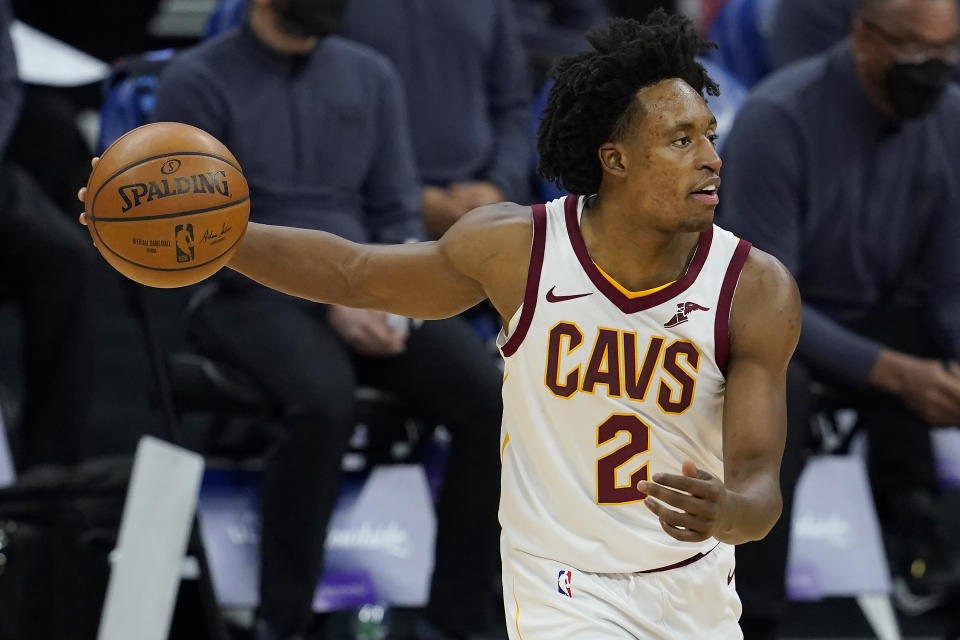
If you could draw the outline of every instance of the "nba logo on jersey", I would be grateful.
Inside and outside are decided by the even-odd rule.
[[[562,594],[568,597],[572,597],[571,583],[572,579],[572,573],[568,570],[560,570],[558,577],[558,591]]]

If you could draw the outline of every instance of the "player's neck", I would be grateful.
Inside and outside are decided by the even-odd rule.
[[[601,268],[623,286],[633,291],[648,290],[679,279],[686,271],[699,239],[699,232],[666,232],[646,227],[639,223],[635,214],[621,206],[596,198],[590,207],[585,207],[581,219],[581,230],[590,256]]]
[[[304,55],[309,53],[317,46],[318,38],[313,36],[297,36],[286,33],[280,27],[275,13],[268,8],[260,6],[253,6],[249,18],[251,28],[258,39],[271,48],[282,54],[295,55]]]

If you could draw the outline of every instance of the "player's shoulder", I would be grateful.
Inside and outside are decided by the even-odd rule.
[[[755,247],[751,246],[742,270],[738,290],[743,289],[745,293],[755,295],[762,299],[765,296],[771,296],[774,300],[796,296],[799,300],[799,292],[795,279],[789,270],[782,262],[772,255]]]
[[[507,263],[516,258],[525,263],[528,258],[532,242],[533,228],[532,207],[508,202],[503,202],[481,206],[474,209],[466,214],[444,234],[441,242],[449,256],[477,265],[495,260]]]
[[[500,202],[475,208],[463,216],[447,233],[453,239],[482,240],[492,246],[522,244],[529,246],[531,241],[533,224],[533,207],[509,202]]]
[[[752,332],[758,329],[766,330],[799,326],[801,311],[801,302],[799,289],[793,276],[787,267],[774,256],[755,247],[751,247],[743,266],[735,291],[732,304],[730,328],[733,332],[735,328]]]

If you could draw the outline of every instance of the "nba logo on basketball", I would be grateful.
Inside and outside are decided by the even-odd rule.
[[[572,591],[571,587],[572,575],[571,571],[567,570],[560,570],[558,577],[558,592],[568,597],[572,597]]]
[[[192,224],[175,225],[175,240],[177,263],[190,262],[194,260],[194,232]]]

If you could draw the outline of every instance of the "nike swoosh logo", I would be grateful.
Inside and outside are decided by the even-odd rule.
[[[555,285],[547,292],[546,297],[547,302],[553,303],[576,299],[587,296],[592,295],[592,292],[569,295],[554,295]]]

